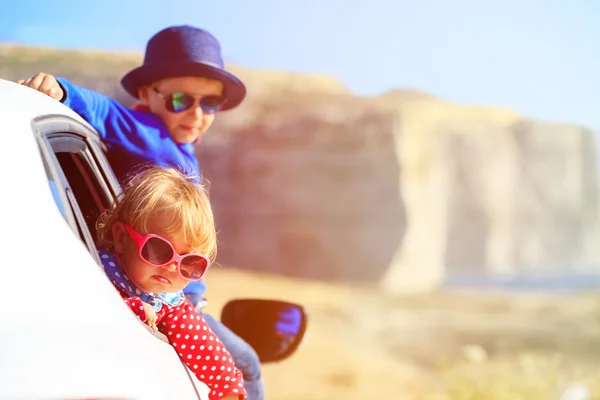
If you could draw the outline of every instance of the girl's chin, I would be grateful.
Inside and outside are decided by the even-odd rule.
[[[147,292],[155,293],[155,294],[171,292],[169,293],[180,291],[184,289],[186,285],[181,285],[173,283],[169,283],[159,282],[154,278],[150,277],[148,282],[144,285],[140,285],[139,287]]]

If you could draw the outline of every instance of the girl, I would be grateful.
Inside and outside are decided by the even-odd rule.
[[[242,374],[236,367],[229,352],[182,292],[188,283],[201,279],[216,255],[216,235],[213,214],[205,187],[194,182],[195,178],[186,176],[174,169],[152,166],[133,176],[124,188],[124,194],[114,207],[103,214],[98,222],[99,252],[105,272],[133,312],[144,322],[154,330],[165,334],[179,356],[201,381],[207,384],[211,390],[210,399],[242,400],[246,398]]]

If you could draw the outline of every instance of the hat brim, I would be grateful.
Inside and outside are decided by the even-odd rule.
[[[187,63],[156,63],[143,65],[130,71],[122,78],[121,83],[125,90],[135,98],[138,98],[138,87],[145,85],[149,85],[159,80],[168,78],[194,76],[217,80],[223,83],[226,100],[220,111],[225,111],[237,107],[244,99],[246,95],[246,88],[242,81],[227,71],[220,68],[205,64],[194,62]]]

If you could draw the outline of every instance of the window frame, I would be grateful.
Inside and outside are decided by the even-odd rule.
[[[105,156],[106,147],[102,142],[98,134],[87,125],[67,116],[50,114],[32,120],[32,126],[49,179],[53,180],[57,187],[60,200],[64,207],[66,221],[72,230],[81,240],[98,263],[101,266],[92,234],[89,229],[84,215],[57,157],[56,153],[70,153],[80,155],[91,171],[89,178],[93,180],[99,189],[99,195],[109,204],[113,204],[121,194],[122,190]]]

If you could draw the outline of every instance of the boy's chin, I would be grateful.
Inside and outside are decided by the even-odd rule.
[[[197,130],[190,131],[181,129],[176,129],[175,131],[171,132],[171,136],[174,141],[178,144],[191,144],[197,142],[201,138],[201,133]]]
[[[181,135],[175,136],[172,135],[173,140],[178,144],[181,145],[188,144],[192,144],[196,143],[200,141],[200,136],[202,135],[194,135],[185,136]]]

